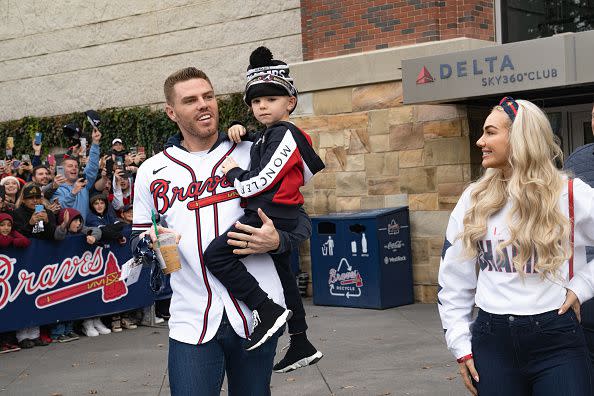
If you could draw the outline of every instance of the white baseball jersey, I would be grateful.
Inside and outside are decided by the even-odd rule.
[[[242,168],[249,168],[249,154],[251,143],[247,142],[236,145],[228,141],[224,141],[211,152],[199,155],[188,152],[178,147],[170,147],[145,161],[138,170],[135,184],[133,230],[141,232],[151,227],[151,210],[161,215],[161,225],[174,229],[182,235],[179,246],[182,269],[171,274],[171,285],[173,292],[170,308],[171,317],[169,321],[170,337],[178,341],[191,344],[205,343],[213,338],[218,329],[224,310],[237,334],[245,338],[252,329],[252,312],[243,303],[233,298],[222,284],[208,271],[203,262],[203,252],[213,239],[227,230],[244,212],[239,205],[240,199],[235,189],[223,176],[220,166],[226,156],[232,156]],[[248,270],[258,281],[261,287],[275,302],[284,306],[283,290],[272,260],[268,254],[249,256],[242,260]]]
[[[475,304],[484,311],[496,314],[534,315],[560,308],[565,299],[567,287],[575,292],[582,303],[594,296],[594,262],[586,262],[585,246],[594,246],[594,189],[578,179],[574,179],[574,201],[575,224],[574,257],[574,277],[569,281],[569,265],[567,261],[561,268],[558,280],[550,275],[544,280],[534,267],[534,256],[525,266],[526,275],[522,278],[515,270],[511,261],[515,251],[509,246],[503,251],[504,257],[497,257],[496,247],[499,243],[509,239],[509,230],[507,226],[507,217],[511,208],[511,201],[500,211],[487,220],[487,233],[479,243],[479,257],[464,258],[462,240],[457,238],[463,230],[463,219],[466,211],[470,208],[472,185],[465,190],[451,215],[447,230],[439,272],[438,305],[448,347],[457,359],[471,353],[471,336],[469,327],[472,321],[472,311]],[[560,210],[567,216],[569,211],[568,190],[566,186],[559,199]],[[475,272],[478,265],[478,278]]]

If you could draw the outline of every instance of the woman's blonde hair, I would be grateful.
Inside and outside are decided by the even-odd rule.
[[[478,253],[478,243],[487,233],[487,219],[503,208],[509,200],[512,206],[507,220],[510,234],[509,239],[498,244],[496,251],[499,258],[504,258],[503,249],[510,245],[517,254],[513,259],[513,265],[518,274],[525,275],[525,264],[534,256],[535,268],[543,277],[550,275],[557,277],[559,269],[569,257],[570,249],[570,224],[568,218],[560,211],[559,198],[566,182],[564,174],[556,168],[555,161],[562,161],[562,151],[557,143],[549,121],[544,112],[531,102],[523,100],[517,100],[519,107],[514,123],[506,116],[509,121],[509,163],[511,167],[511,177],[507,181],[501,169],[487,169],[485,173],[473,186],[471,194],[471,205],[463,219],[464,229],[460,236],[467,254],[475,257]],[[493,111],[503,111],[502,107],[496,106]]]

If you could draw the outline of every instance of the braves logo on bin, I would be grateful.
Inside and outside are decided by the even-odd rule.
[[[361,297],[361,288],[364,286],[362,277],[358,270],[352,268],[352,267],[348,262],[346,258],[341,258],[337,269],[331,268],[329,271],[329,277],[328,281],[329,287],[329,291],[332,296],[343,296],[347,298],[356,297]]]

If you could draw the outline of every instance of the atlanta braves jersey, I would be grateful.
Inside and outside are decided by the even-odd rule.
[[[477,257],[468,258],[464,256],[462,241],[458,237],[463,230],[463,217],[471,205],[471,197],[472,185],[465,190],[450,217],[443,249],[438,278],[439,285],[438,306],[448,347],[457,359],[471,353],[471,336],[469,327],[472,322],[472,312],[475,304],[484,311],[495,314],[532,315],[558,309],[564,302],[567,288],[575,292],[581,303],[594,296],[594,262],[586,262],[585,247],[594,245],[594,189],[578,179],[574,179],[574,192],[573,196],[575,219],[575,231],[573,277],[570,281],[568,261],[562,266],[558,277],[548,276],[545,280],[535,269],[534,256],[525,266],[525,274],[523,278],[516,272],[512,264],[512,258],[515,253],[509,245],[503,252],[504,257],[497,257],[496,247],[499,243],[509,238],[509,230],[507,226],[507,217],[511,209],[510,202],[500,211],[490,217],[487,222],[487,232],[479,244]],[[569,217],[569,195],[567,185],[558,200],[562,213]]]
[[[213,338],[220,324],[223,313],[225,311],[236,333],[247,338],[252,327],[252,313],[242,302],[234,299],[220,282],[208,271],[203,262],[203,252],[214,238],[228,229],[244,213],[239,204],[240,198],[233,186],[223,176],[220,166],[226,157],[231,155],[242,167],[249,168],[249,153],[251,144],[247,142],[236,145],[226,139],[209,152],[193,154],[177,146],[170,147],[145,161],[138,170],[135,185],[134,213],[133,228],[135,232],[147,230],[151,225],[151,210],[160,215],[161,225],[174,229],[182,235],[179,246],[182,269],[171,274],[171,285],[173,292],[170,308],[171,317],[169,321],[170,337],[181,342],[192,344],[205,343]],[[283,290],[269,254],[249,256],[242,260],[248,270],[258,281],[261,287],[275,302],[284,306]]]

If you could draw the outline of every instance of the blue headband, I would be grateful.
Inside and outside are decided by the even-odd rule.
[[[512,122],[514,121],[518,111],[519,107],[517,103],[513,98],[509,97],[504,97],[499,103],[499,104],[505,112],[508,115]]]

